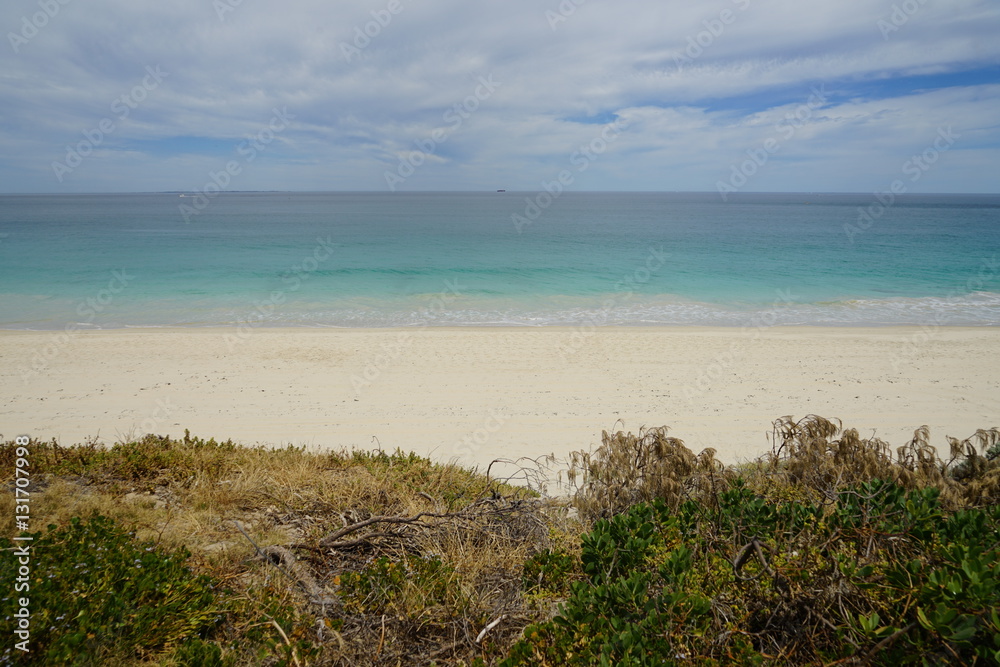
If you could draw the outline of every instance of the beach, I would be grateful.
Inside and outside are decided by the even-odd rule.
[[[997,400],[1000,377],[1000,328],[918,327],[836,328],[783,326],[752,328],[722,327],[492,327],[367,329],[253,328],[124,329],[68,332],[0,331],[0,422],[4,439],[24,434],[69,445],[94,437],[107,444],[149,432],[177,437],[185,433],[251,444],[402,450],[484,469],[495,459],[516,460],[597,448],[603,430],[629,430],[666,425],[695,452],[711,446],[726,464],[751,459],[768,450],[771,421],[784,415],[818,414],[901,446],[921,424],[930,426],[933,445],[946,449],[946,435],[962,438],[1000,423]]]

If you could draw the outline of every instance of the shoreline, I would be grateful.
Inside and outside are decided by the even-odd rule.
[[[25,434],[70,445],[95,436],[106,442],[147,432],[180,437],[186,427],[196,436],[254,444],[401,449],[484,470],[494,458],[558,456],[599,446],[601,431],[666,425],[695,452],[712,446],[725,464],[751,459],[770,449],[765,436],[773,420],[784,415],[837,417],[866,437],[876,434],[895,447],[906,443],[916,428],[928,424],[934,446],[947,447],[945,435],[961,438],[1000,423],[995,398],[1000,385],[1000,328],[903,326],[859,327],[785,325],[763,328],[679,326],[542,327],[512,326],[355,328],[253,328],[241,336],[236,327],[146,328],[64,331],[0,330],[0,379],[4,387],[0,415],[3,437]]]
[[[1000,330],[1000,323],[979,325],[902,324],[892,323],[874,325],[834,324],[781,324],[767,325],[685,324],[627,324],[597,325],[585,323],[578,324],[536,325],[512,324],[476,324],[463,325],[450,324],[442,325],[407,325],[376,327],[363,327],[326,325],[276,326],[264,325],[247,327],[254,332],[361,332],[372,333],[392,331],[488,331],[499,330],[522,331],[573,331],[583,329],[602,331],[643,331],[647,330],[682,331],[692,331],[791,330],[814,331],[818,330],[851,331],[858,333],[871,333],[893,330],[916,332],[928,330],[956,331]],[[76,329],[73,333],[91,334],[110,333],[140,333],[227,332],[238,329],[240,325],[127,325],[119,327]],[[5,328],[0,325],[0,335],[15,334],[53,334],[66,331],[65,327],[57,329],[33,329]]]

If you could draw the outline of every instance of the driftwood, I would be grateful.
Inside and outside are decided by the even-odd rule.
[[[536,510],[536,503],[532,501],[515,501],[502,504],[492,498],[482,500],[460,511],[452,512],[421,512],[411,516],[378,515],[346,525],[320,539],[318,544],[321,549],[346,549],[371,545],[373,540],[380,538],[392,538],[403,539],[406,528],[431,529],[448,525],[483,531],[493,528],[500,528],[499,523],[489,524],[493,520],[510,517],[521,512],[528,513]],[[382,526],[400,526],[403,530],[382,530],[371,532],[350,540],[343,539],[376,524]],[[531,522],[537,525],[530,527],[521,525],[521,529],[539,528],[544,531],[544,527],[535,516]],[[508,531],[517,529],[513,526],[503,525]]]
[[[309,570],[299,562],[294,554],[285,547],[273,545],[262,548],[255,543],[238,522],[234,522],[237,528],[254,547],[259,558],[274,565],[279,571],[291,580],[299,584],[312,603],[322,606],[339,604],[339,598],[326,594]]]
[[[342,612],[347,622],[360,624],[370,646],[346,646],[339,633],[334,632],[346,659],[357,659],[363,654],[366,660],[389,665],[419,657],[422,663],[461,656],[470,659],[484,650],[489,636],[510,634],[503,624],[521,625],[529,620],[503,591],[518,589],[520,573],[504,573],[503,581],[482,583],[495,588],[494,599],[485,611],[493,621],[473,627],[475,621],[468,617],[444,620],[449,629],[430,633],[433,639],[420,645],[393,640],[414,633],[413,623],[423,629],[427,619],[410,620],[377,610],[378,615],[353,618],[344,611],[338,595],[326,593],[319,582],[336,579],[338,574],[363,567],[373,554],[388,554],[397,559],[402,552],[422,553],[440,543],[456,538],[476,542],[496,542],[511,545],[547,542],[548,531],[541,508],[544,502],[537,499],[518,499],[491,494],[455,511],[447,511],[436,501],[436,511],[423,511],[410,515],[378,515],[365,517],[352,510],[337,513],[328,533],[316,541],[259,547],[237,522],[237,527],[253,545],[259,559],[269,563],[296,584],[313,604],[331,606]],[[311,555],[299,559],[295,553]]]
[[[295,555],[285,547],[274,545],[260,549],[261,556],[273,564],[281,566],[299,584],[312,602],[319,605],[334,605],[339,604],[339,600],[334,596],[326,594],[309,570],[297,560]]]

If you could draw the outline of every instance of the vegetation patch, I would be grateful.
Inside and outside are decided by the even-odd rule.
[[[31,649],[41,664],[91,664],[150,656],[211,631],[224,617],[211,578],[193,573],[186,563],[190,554],[183,548],[167,554],[148,542],[140,542],[107,517],[94,516],[85,521],[74,517],[66,527],[49,526],[49,531],[35,533],[31,542],[32,574],[26,596],[33,602]],[[0,570],[0,590],[14,592],[17,568],[7,567]],[[0,537],[0,548],[13,551],[14,543]],[[14,659],[16,651],[6,646],[4,660]],[[11,617],[12,600],[8,597],[4,616]]]
[[[573,585],[570,597],[554,620],[529,626],[503,665],[828,664],[845,660],[867,664],[1000,664],[1000,507],[943,512],[935,488],[907,491],[897,484],[879,480],[841,489],[832,505],[766,502],[737,478],[714,506],[688,500],[675,510],[662,500],[640,504],[613,518],[599,520],[583,540],[584,581]]]
[[[4,648],[2,664],[206,665],[628,665],[1000,664],[1000,430],[980,430],[964,441],[950,438],[940,454],[924,427],[898,449],[818,416],[775,421],[770,453],[751,463],[724,467],[710,449],[696,454],[662,428],[604,435],[598,451],[573,455],[570,495],[554,499],[408,453],[253,448],[187,436],[177,440],[152,435],[106,448],[92,442],[70,448],[39,441],[30,442],[31,526],[50,525],[32,534],[31,654]],[[3,617],[13,621],[15,569],[2,568]],[[16,443],[0,444],[3,479],[12,489]],[[13,494],[2,494],[0,511],[14,516]],[[3,539],[0,544],[9,558],[15,543]]]

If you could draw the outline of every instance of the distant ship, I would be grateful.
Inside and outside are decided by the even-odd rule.
[[[504,189],[498,189],[497,192],[500,193],[504,193],[507,191]]]

